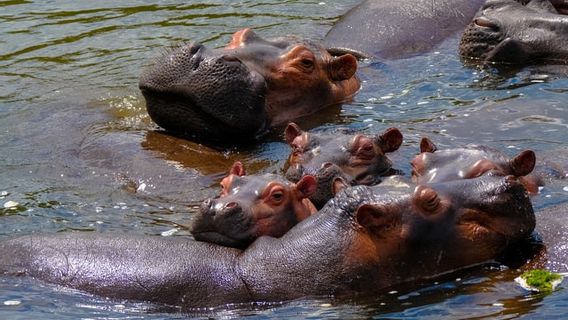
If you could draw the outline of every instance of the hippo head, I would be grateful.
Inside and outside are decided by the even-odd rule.
[[[533,0],[525,1],[505,0],[489,0],[480,10],[464,32],[459,46],[460,56],[484,62],[493,62],[513,64],[523,64],[537,62],[564,64],[568,63],[568,2],[564,0]]]
[[[267,174],[260,176],[246,176],[244,168],[240,162],[236,162],[232,167],[228,176],[221,181],[222,191],[219,197],[205,200],[201,205],[200,210],[191,227],[191,232],[196,240],[214,243],[225,246],[243,248],[247,246],[258,237],[264,235],[279,237],[300,221],[311,215],[316,209],[307,198],[315,192],[316,182],[312,176],[306,176],[295,184],[282,179],[275,175]]]
[[[515,176],[494,176],[486,175],[473,179],[466,179],[418,186],[412,189],[402,189],[393,193],[386,190],[381,186],[356,186],[343,189],[317,214],[302,223],[303,226],[315,218],[332,222],[334,213],[344,218],[348,236],[337,237],[340,232],[333,231],[334,238],[327,241],[346,241],[342,269],[357,274],[365,274],[355,286],[385,287],[401,281],[400,279],[417,279],[442,273],[459,268],[496,260],[513,244],[530,236],[535,226],[535,218],[533,208],[524,188]],[[295,227],[286,237],[298,237]]]
[[[322,181],[330,181],[327,185],[333,187],[334,183],[330,177],[335,176],[345,184],[358,184],[371,185],[380,181],[378,177],[387,175],[391,171],[392,165],[386,154],[397,150],[402,143],[403,137],[400,131],[396,128],[390,128],[375,136],[368,136],[361,134],[316,134],[303,131],[295,123],[290,123],[285,130],[286,141],[293,148],[288,160],[287,178],[293,181],[297,181],[305,174],[315,174]]]
[[[341,104],[349,100],[358,91],[360,84],[354,74],[357,68],[356,58],[349,54],[333,57],[321,46],[311,41],[290,37],[265,40],[248,28],[235,33],[230,43],[223,48],[209,49],[198,43],[182,45],[168,51],[140,75],[139,86],[145,98],[149,115],[156,123],[165,129],[173,132],[198,136],[208,139],[227,141],[251,138],[271,126],[284,124],[293,119],[313,113],[328,106]]]
[[[536,160],[535,153],[531,150],[524,150],[512,158],[495,149],[484,146],[476,145],[470,145],[463,148],[456,148],[444,150],[438,150],[432,141],[427,138],[422,138],[420,145],[420,154],[415,157],[411,162],[413,180],[418,183],[430,183],[455,180],[460,179],[471,179],[489,173],[502,176],[509,175],[520,177],[526,188],[532,193],[536,187],[529,183],[529,180],[523,177],[532,172],[535,166]]]

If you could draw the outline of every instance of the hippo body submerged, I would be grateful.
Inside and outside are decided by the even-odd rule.
[[[180,238],[167,238],[118,235],[69,234],[24,236],[0,242],[0,273],[32,276],[41,280],[113,298],[143,300],[181,306],[186,308],[255,301],[279,301],[310,296],[346,296],[375,293],[394,285],[493,260],[511,244],[529,235],[534,227],[534,213],[523,187],[515,179],[499,177],[481,177],[476,179],[462,180],[441,185],[422,186],[402,194],[386,194],[365,186],[358,186],[344,190],[319,212],[301,222],[280,238],[260,237],[244,251]],[[473,189],[479,197],[470,196]]]
[[[504,0],[489,0],[479,11],[465,30],[461,39],[459,47],[460,55],[478,62],[486,63],[491,62],[514,64],[546,63],[551,64],[568,64],[568,0],[534,0],[526,1]]]
[[[367,0],[354,8],[341,18],[327,34],[324,40],[325,47],[343,49],[348,52],[352,51],[357,52],[364,56],[382,59],[397,59],[430,51],[444,40],[462,30],[468,25],[475,14],[486,0],[403,0],[399,1]]]

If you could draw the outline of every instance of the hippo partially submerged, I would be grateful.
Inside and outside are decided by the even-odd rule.
[[[245,248],[257,238],[264,235],[275,237],[280,237],[298,223],[317,211],[314,206],[308,198],[316,191],[316,179],[309,175],[304,176],[297,183],[293,183],[273,174],[246,176],[244,167],[241,162],[236,162],[231,168],[228,176],[221,181],[222,191],[219,197],[205,200],[202,204],[199,212],[193,220],[191,227],[191,232],[195,239],[226,246]]]
[[[320,45],[312,41],[290,37],[268,40],[259,36],[248,28],[235,33],[230,43],[225,48],[209,49],[197,42],[170,49],[140,76],[139,86],[145,98],[149,115],[158,125],[167,130],[208,139],[225,141],[249,139],[276,125],[283,125],[289,121],[315,112],[329,106],[338,105],[350,100],[361,86],[355,75],[357,64],[356,58],[349,54],[333,57]]]
[[[178,237],[172,238],[101,234],[83,234],[31,235],[0,241],[0,273],[26,275],[49,282],[113,298],[144,300],[182,306],[186,308],[255,301],[279,301],[309,296],[339,297],[379,292],[398,283],[418,280],[463,267],[490,261],[498,257],[506,247],[531,234],[535,222],[532,207],[524,189],[512,176],[504,177],[484,176],[479,178],[418,187],[413,191],[395,195],[374,191],[371,187],[359,186],[345,189],[321,210],[294,227],[281,238],[260,237],[244,251]]]
[[[561,64],[568,64],[568,14],[568,0],[532,0],[528,1],[502,0],[489,0],[481,9],[464,32],[459,46],[460,56],[482,63],[491,62],[514,64],[540,63]]]
[[[336,133],[316,133],[303,131],[296,123],[289,123],[285,130],[285,139],[292,150],[287,163],[286,177],[292,181],[298,181],[306,174],[314,175],[318,180],[318,187],[316,191],[310,198],[316,207],[320,208],[343,187],[347,185],[372,185],[380,182],[382,177],[398,173],[393,167],[393,163],[386,155],[398,150],[403,141],[403,134],[395,127],[386,129],[381,133],[371,136],[362,134]]]

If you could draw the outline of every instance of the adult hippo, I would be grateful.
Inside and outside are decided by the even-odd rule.
[[[198,43],[179,46],[168,51],[143,72],[139,81],[139,86],[146,100],[147,111],[154,122],[163,128],[170,131],[217,141],[243,140],[252,138],[273,126],[285,124],[290,121],[333,105],[339,105],[350,100],[361,86],[355,74],[357,63],[356,58],[349,54],[333,57],[320,45],[311,41],[290,37],[268,40],[261,37],[248,28],[235,33],[230,43],[225,48],[209,49]]]
[[[417,187],[414,191],[394,195],[375,191],[370,187],[360,186],[345,189],[321,210],[294,227],[281,238],[261,237],[243,251],[180,237],[171,238],[102,234],[83,234],[31,235],[0,241],[0,272],[34,277],[45,281],[113,298],[143,300],[182,306],[186,308],[255,301],[279,301],[309,296],[341,297],[379,292],[402,282],[415,281],[459,268],[492,260],[499,256],[507,246],[529,235],[534,227],[534,216],[531,204],[523,187],[512,177],[485,177]]]
[[[327,34],[324,40],[325,46],[337,52],[352,52],[364,57],[372,57],[380,59],[397,59],[430,51],[447,38],[462,31],[470,22],[485,0],[400,0],[396,1],[376,0],[366,0],[343,16]]]
[[[532,0],[528,1],[500,0],[488,0],[464,32],[459,47],[460,55],[464,58],[483,63],[492,62],[512,64],[542,63],[555,64],[568,64],[568,14],[568,0]]]

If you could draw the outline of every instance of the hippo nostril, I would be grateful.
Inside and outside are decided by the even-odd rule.
[[[200,212],[203,213],[215,213],[211,209],[213,205],[213,199],[209,198],[208,198],[201,203],[200,208]]]
[[[238,205],[239,204],[235,202],[231,202],[225,205],[226,210],[227,209],[233,209],[237,207]]]
[[[324,162],[321,166],[322,169],[326,169],[334,165],[332,164],[334,163],[328,162]]]
[[[202,44],[198,43],[191,43],[189,49],[191,55],[195,55],[200,49],[204,47]]]
[[[479,18],[474,19],[474,22],[477,26],[490,29],[494,31],[498,31],[499,29],[498,25],[486,18],[482,17],[477,17]]]

